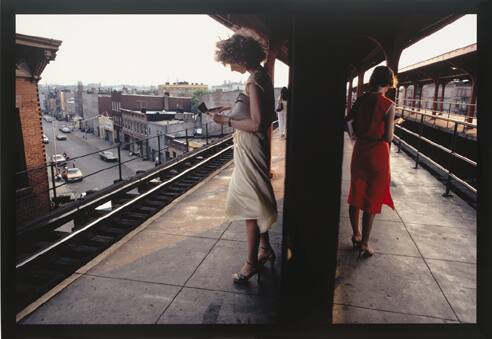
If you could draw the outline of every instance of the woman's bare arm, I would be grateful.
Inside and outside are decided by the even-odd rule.
[[[393,139],[394,123],[395,111],[395,106],[396,105],[392,104],[384,118],[385,120],[385,126],[384,137],[385,141],[389,143],[391,146],[391,143]]]

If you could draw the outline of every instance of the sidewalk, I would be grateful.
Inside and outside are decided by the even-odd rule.
[[[117,155],[117,144],[115,143],[111,144],[107,141],[91,133],[85,133],[75,128],[71,134],[79,138],[81,142],[85,142],[96,147],[97,149],[101,150],[106,149],[110,147],[114,147],[113,149],[107,150],[113,152],[113,154]],[[150,161],[143,160],[142,158],[138,158],[129,155],[129,151],[121,149],[121,155],[122,161],[126,161],[130,159],[136,159],[126,163],[124,165],[134,172],[138,170],[148,170],[154,168],[155,166],[154,162]]]
[[[352,145],[346,138],[344,155],[337,277],[334,301],[334,323],[421,323],[476,322],[476,211],[457,196],[446,198],[442,196],[445,187],[424,169],[414,169],[412,160],[403,153],[396,153],[397,148],[392,146],[391,155],[392,177],[391,189],[396,208],[395,212],[384,205],[382,215],[376,216],[370,242],[376,252],[372,258],[358,260],[350,240],[352,232],[348,215],[347,199],[350,180],[350,161]]]

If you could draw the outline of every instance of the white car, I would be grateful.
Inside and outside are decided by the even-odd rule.
[[[60,127],[60,131],[62,131],[64,133],[70,133],[71,131],[71,129],[69,127],[65,126],[61,128]]]
[[[59,154],[54,154],[52,157],[52,162],[56,165],[65,165],[66,163],[66,159],[63,155]]]
[[[44,120],[50,123],[51,123],[53,119],[49,116],[48,115],[44,115],[43,118]]]
[[[49,142],[49,141],[48,137],[44,134],[43,133],[43,138],[42,139],[44,144],[48,144]]]
[[[82,181],[83,179],[83,175],[80,169],[78,168],[66,168],[66,169],[62,174],[63,179],[67,182]]]
[[[63,134],[58,134],[56,137],[57,140],[67,140],[67,136]]]
[[[99,152],[99,155],[102,160],[110,162],[113,161],[118,161],[118,157],[113,154],[112,152],[108,151],[101,151],[103,152]]]

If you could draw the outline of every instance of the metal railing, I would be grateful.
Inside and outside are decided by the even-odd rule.
[[[148,142],[153,139],[157,138],[157,150],[153,150],[158,154],[153,160],[156,166],[162,164],[162,152],[169,148],[169,145],[162,145],[161,138],[164,137],[164,141],[171,140],[184,139],[185,152],[182,153],[164,162],[169,163],[178,160],[190,151],[189,139],[205,139],[205,146],[209,145],[210,139],[223,137],[232,133],[234,129],[227,126],[220,125],[220,134],[209,134],[209,125],[213,122],[205,123],[205,133],[195,136],[195,127],[181,129],[167,133],[159,133],[154,136],[141,139],[131,142],[120,142],[115,145],[92,152],[70,158],[65,161],[57,162],[52,160],[46,165],[28,169],[22,171],[16,172],[16,178],[22,176],[27,176],[27,182],[31,185],[36,184],[37,179],[41,185],[45,185],[45,174],[48,170],[48,177],[51,177],[47,190],[50,194],[50,200],[53,207],[58,207],[60,201],[60,196],[57,196],[57,189],[62,187],[68,185],[68,180],[61,183],[56,183],[62,180],[61,173],[63,167],[68,167],[69,162],[75,163],[75,161],[98,154],[105,151],[116,150],[117,154],[117,164],[105,167],[83,175],[82,179],[90,177],[105,171],[109,171],[115,168],[118,168],[117,178],[109,185],[123,180],[122,170],[122,166],[130,162],[137,160],[145,154],[148,161],[149,155],[148,149],[144,152],[144,143],[148,146]],[[131,154],[132,158],[122,161],[121,152],[122,148],[128,148],[136,144],[139,149],[137,154]],[[42,189],[37,192],[47,191]],[[178,134],[184,134],[182,137]],[[92,189],[86,189],[87,192]],[[191,134],[188,130],[192,130]]]
[[[403,127],[398,124],[395,124],[395,128],[408,134],[418,139],[418,141],[415,146],[410,145],[409,143],[402,140],[402,138],[395,135],[396,143],[398,147],[398,152],[401,152],[401,148],[402,144],[411,150],[415,152],[415,168],[418,168],[422,156],[424,158],[434,166],[447,173],[446,186],[446,190],[443,196],[449,196],[451,181],[452,179],[458,182],[475,194],[477,193],[477,189],[472,186],[463,179],[456,176],[452,170],[444,167],[420,151],[425,143],[440,150],[454,158],[464,162],[473,167],[476,168],[477,164],[476,162],[456,152],[456,142],[458,135],[458,126],[462,124],[463,130],[466,128],[476,128],[476,124],[455,120],[457,119],[446,118],[433,115],[428,113],[412,111],[409,115],[420,116],[420,121],[418,131],[417,133]],[[423,136],[424,124],[425,117],[429,117],[435,120],[439,119],[454,123],[453,136],[450,148],[445,147]],[[400,107],[401,111],[400,117],[405,119],[405,108]]]
[[[470,133],[477,129],[477,122],[476,118],[471,121],[466,121],[468,117],[464,116],[455,115],[451,116],[449,112],[446,117],[438,114],[434,111],[424,109],[420,111],[416,108],[403,106],[397,106],[396,109],[397,116],[410,120],[417,121],[419,115],[427,117],[424,122],[428,125],[431,125],[435,128],[438,127],[437,121],[446,121],[445,129],[450,129],[450,123],[455,125],[456,130],[456,125],[460,125],[462,127],[460,132],[466,134],[466,131],[470,131]],[[404,115],[406,111],[408,114]],[[431,122],[430,124],[426,123]]]
[[[419,99],[412,99],[396,98],[396,102],[398,106],[404,107],[407,109],[413,109],[417,111],[422,111],[426,113],[430,113],[434,115],[441,115],[446,114],[450,119],[453,114],[457,118],[464,117],[469,120],[476,118],[476,104],[472,104],[460,101],[438,101]],[[469,111],[474,112],[473,116],[469,116]]]

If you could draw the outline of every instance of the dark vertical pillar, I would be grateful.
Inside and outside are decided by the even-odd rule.
[[[408,85],[405,85],[404,88],[404,93],[403,106],[406,106],[407,100],[406,102],[407,96],[407,91]]]
[[[289,126],[293,127],[287,140],[286,171],[284,211],[284,234],[292,249],[292,258],[284,264],[282,282],[282,309],[291,322],[306,322],[313,321],[327,323],[331,322],[337,254],[341,176],[343,149],[343,133],[346,92],[346,59],[342,53],[347,47],[340,44],[346,40],[333,28],[342,25],[342,15],[322,15],[296,15],[291,53],[291,77],[292,95],[289,109],[293,110],[289,118]],[[329,105],[322,104],[312,98],[326,98]],[[327,161],[331,164],[319,172],[320,165]],[[313,42],[317,46],[316,53],[312,53]],[[362,80],[357,87],[362,88]]]
[[[418,87],[418,83],[414,82],[413,85],[413,95],[412,108],[415,108],[416,107],[416,103]]]
[[[360,71],[359,69],[358,76],[357,93],[357,98],[359,98],[363,93],[364,77],[365,71],[361,69]]]
[[[492,241],[492,232],[490,226],[492,222],[492,214],[490,206],[492,199],[492,185],[491,181],[492,165],[492,123],[492,115],[487,113],[492,112],[492,101],[486,97],[492,92],[492,39],[490,39],[490,22],[492,22],[492,5],[490,1],[480,3],[477,18],[477,41],[480,47],[478,55],[479,84],[480,88],[478,94],[480,98],[477,103],[478,129],[478,161],[479,165],[477,168],[478,180],[477,237],[478,262],[477,267],[477,286],[492,286],[492,277],[490,273],[490,266],[492,262],[492,250],[490,245]],[[492,335],[492,329],[490,305],[492,304],[492,290],[488,288],[479,288],[477,298],[477,323],[485,337]]]
[[[352,95],[353,83],[353,79],[351,78],[349,82],[348,94],[347,101],[347,113],[350,112],[352,103]]]
[[[476,110],[475,103],[476,105],[477,89],[476,82],[475,78],[472,78],[471,81],[472,91],[471,89],[470,106],[468,107],[467,116],[467,121],[471,123],[472,121],[473,123],[473,118],[475,115]]]
[[[422,98],[423,86],[424,86],[423,84],[419,84],[418,86],[419,90],[418,95],[418,108],[420,109],[422,106],[421,102]]]
[[[445,88],[447,84],[447,82],[443,81],[442,83],[441,81],[442,90],[441,88],[441,93],[440,102],[441,100],[440,107],[440,111],[443,112],[444,110],[444,102],[445,92]]]
[[[432,110],[433,110],[432,114],[435,115],[438,107],[437,108],[437,104],[439,89],[439,81],[436,79],[434,79],[434,92],[433,103]]]
[[[399,60],[401,55],[402,50],[399,46],[398,44],[393,41],[390,45],[389,47],[384,48],[385,50],[385,56],[387,64],[388,67],[392,69],[395,75],[397,75],[398,71]],[[389,99],[395,100],[396,98],[396,89],[390,89],[386,95]]]

